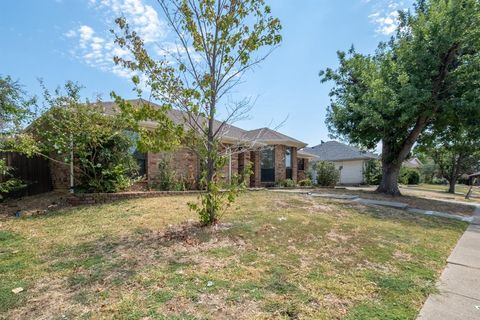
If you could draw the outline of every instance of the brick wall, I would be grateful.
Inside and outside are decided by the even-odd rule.
[[[188,148],[181,148],[173,152],[153,153],[147,153],[147,174],[150,185],[158,181],[159,169],[159,164],[162,159],[164,159],[169,162],[171,169],[175,171],[177,179],[187,182],[187,187],[193,189],[197,187],[199,172],[199,159],[197,153]]]
[[[304,159],[305,164],[304,168],[306,169],[304,170],[298,170],[298,181],[304,180],[308,178],[309,178],[308,172],[309,168],[309,161],[308,159]],[[298,166],[298,162],[297,160],[297,164]]]
[[[298,175],[297,177],[298,167],[297,150],[297,148],[293,147],[292,149],[291,147],[292,153],[292,180],[297,181],[298,181]]]
[[[286,146],[282,145],[276,145],[275,148],[275,182],[278,182],[286,179],[285,155]]]
[[[130,192],[108,193],[77,194],[73,195],[67,199],[68,203],[73,206],[107,203],[122,200],[142,198],[153,198],[167,196],[185,196],[198,194],[203,191],[150,191],[148,192]]]
[[[250,156],[250,160],[252,163],[253,169],[252,167],[253,174],[250,178],[250,187],[254,187],[257,188],[261,187],[261,177],[260,156],[260,151],[251,151]]]
[[[57,159],[58,161],[49,160],[50,171],[52,182],[52,186],[54,190],[70,190],[70,164],[61,162],[63,159],[59,156],[55,156],[51,155],[52,159]],[[80,184],[78,182],[81,176],[79,171],[75,169],[74,174],[74,184],[76,185]]]

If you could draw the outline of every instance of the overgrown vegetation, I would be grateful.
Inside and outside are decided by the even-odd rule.
[[[46,110],[30,127],[30,131],[33,135],[43,155],[61,164],[67,169],[73,164],[76,181],[75,186],[76,191],[95,192],[118,192],[126,189],[132,184],[132,178],[137,169],[137,165],[129,151],[134,143],[132,136],[128,131],[128,124],[120,117],[116,115],[108,115],[103,112],[103,108],[99,101],[91,102],[87,101],[82,102],[80,96],[81,87],[73,82],[67,82],[64,88],[65,92],[59,89],[52,94],[45,88],[44,95]]]
[[[315,163],[316,180],[318,185],[326,187],[334,187],[338,183],[340,176],[340,172],[335,167],[334,163],[326,161],[319,161]]]
[[[20,84],[9,76],[4,77],[0,75],[0,152],[17,152],[31,156],[38,150],[31,136],[21,132],[27,122],[33,115],[33,108],[36,102],[35,98],[28,97]],[[0,159],[0,201],[9,193],[25,186],[23,182],[14,176],[13,168],[9,167],[4,159]]]

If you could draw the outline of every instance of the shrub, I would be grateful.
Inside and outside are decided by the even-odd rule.
[[[317,184],[321,186],[332,187],[336,185],[340,177],[340,172],[336,169],[334,164],[330,162],[324,161],[318,161],[315,165],[316,176],[317,180]]]
[[[171,168],[170,163],[169,161],[165,159],[161,159],[158,165],[159,172],[156,178],[157,182],[155,186],[156,189],[163,191],[169,191],[174,190],[176,183],[175,175],[176,175],[175,171]]]
[[[366,165],[365,171],[364,175],[366,183],[370,185],[376,185],[380,184],[382,176],[382,169],[380,161],[376,160],[369,160]]]
[[[402,167],[400,171],[399,182],[399,183],[412,185],[413,184],[419,184],[420,180],[420,173],[415,169],[404,167]]]
[[[131,126],[120,115],[108,115],[103,112],[103,107],[99,102],[82,102],[79,93],[82,87],[72,82],[67,82],[65,86],[65,93],[59,89],[53,94],[43,87],[45,103],[49,108],[34,122],[30,125],[29,130],[38,145],[41,153],[67,165],[73,164],[76,177],[76,190],[88,192],[118,192],[126,189],[134,182],[131,178],[139,168],[129,151],[135,142],[127,130]]]
[[[177,178],[176,171],[172,169],[170,163],[170,158],[161,159],[158,165],[159,172],[156,178],[157,182],[154,186],[155,189],[162,191],[184,191],[188,189],[188,182],[183,177],[179,179]]]
[[[313,184],[311,179],[306,179],[299,181],[298,185],[299,184],[301,186],[312,186]]]
[[[135,161],[128,151],[131,146],[131,140],[127,135],[119,133],[107,139],[103,140],[102,143],[85,149],[82,153],[78,153],[78,157],[75,161],[77,166],[81,173],[80,178],[80,183],[76,188],[77,191],[91,192],[104,192],[109,193],[123,191],[132,185],[133,180],[130,176],[137,171],[138,167]]]
[[[279,187],[295,187],[296,185],[295,181],[294,181],[291,179],[287,179],[279,181],[276,185]]]
[[[24,188],[26,185],[20,180],[13,176],[13,169],[14,168],[7,166],[5,159],[0,159],[0,202],[11,192]]]

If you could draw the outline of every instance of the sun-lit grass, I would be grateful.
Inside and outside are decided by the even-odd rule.
[[[372,208],[297,195],[268,192],[251,192],[242,196],[222,219],[222,224],[214,228],[201,228],[195,223],[196,217],[185,205],[193,196],[134,200],[112,204],[73,209],[43,216],[1,221],[0,231],[0,318],[11,319],[65,318],[170,319],[297,319],[414,319],[426,296],[431,292],[448,255],[465,228],[466,224],[439,218],[421,217],[390,209]],[[10,290],[20,286],[26,290],[16,296]]]

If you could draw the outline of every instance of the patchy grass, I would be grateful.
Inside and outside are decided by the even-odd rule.
[[[445,192],[431,190],[429,191],[417,189],[417,187],[400,187],[401,196],[392,196],[381,194],[375,192],[376,187],[351,187],[343,188],[320,188],[312,189],[312,191],[319,193],[335,193],[357,195],[363,198],[379,200],[400,202],[405,203],[414,208],[451,213],[459,215],[470,216],[474,213],[475,209],[475,200],[465,200],[461,195],[452,195]],[[453,200],[457,203],[448,202]]]
[[[193,197],[174,197],[133,200],[111,204],[66,210],[35,217],[2,220],[0,228],[0,318],[11,319],[98,319],[230,319],[413,319],[427,296],[432,291],[449,253],[466,227],[464,223],[438,218],[416,216],[400,211],[306,197],[301,195],[269,192],[250,192],[240,198],[232,209],[222,217],[222,224],[212,228],[199,228],[194,214],[185,206]],[[19,285],[26,290],[16,295],[10,291]]]
[[[456,185],[455,194],[448,193],[448,185],[421,184],[419,185],[415,185],[409,186],[404,188],[407,193],[413,192],[417,192],[418,195],[440,199],[444,199],[460,201],[469,202],[480,203],[480,186],[473,186],[472,191],[471,198],[467,200],[465,197],[470,188],[470,186],[459,184]]]

